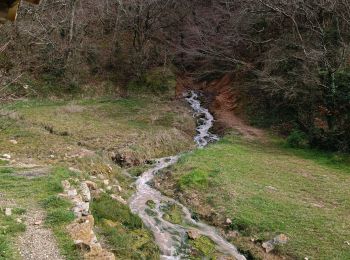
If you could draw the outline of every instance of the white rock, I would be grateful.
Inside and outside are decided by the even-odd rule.
[[[232,220],[229,218],[226,219],[226,224],[231,225],[232,224]]]
[[[67,192],[69,197],[73,197],[78,195],[76,194],[78,194],[76,189],[70,189],[72,190],[68,190],[68,192]]]
[[[55,158],[55,156],[53,155],[48,156],[51,158]]]
[[[127,203],[122,197],[114,194],[113,195],[112,193],[111,198],[121,203],[122,204],[126,205]]]
[[[80,189],[83,201],[88,202],[91,200],[91,195],[90,190],[86,182],[82,182],[80,185]]]
[[[107,185],[106,190],[111,191],[112,190],[112,186],[108,186]]]
[[[16,222],[18,223],[22,223],[22,219],[20,218],[16,218]]]
[[[36,221],[35,220],[34,225],[41,225],[42,223],[42,221],[38,220],[40,221]]]
[[[3,154],[2,157],[3,158],[7,159],[11,159],[12,158],[10,154]]]
[[[9,142],[15,145],[19,143],[15,140],[13,139],[12,139],[10,140],[9,141]]]
[[[103,184],[107,186],[109,185],[109,181],[110,180],[106,179],[104,181],[103,179]]]
[[[5,215],[7,216],[11,216],[12,214],[12,209],[10,208],[6,208],[5,211]]]

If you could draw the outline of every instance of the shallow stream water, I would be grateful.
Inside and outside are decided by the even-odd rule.
[[[130,200],[129,204],[132,212],[140,216],[144,223],[153,233],[156,241],[161,251],[161,259],[167,259],[171,260],[180,259],[189,259],[190,255],[190,247],[188,241],[187,231],[191,229],[211,239],[216,245],[216,249],[224,255],[231,256],[239,260],[245,260],[246,258],[238,252],[237,248],[228,242],[217,232],[215,228],[199,221],[193,219],[189,210],[183,205],[174,199],[164,196],[160,192],[149,185],[156,174],[177,162],[181,156],[179,155],[157,159],[154,166],[145,172],[137,179],[136,184],[137,191]],[[194,115],[198,120],[197,134],[194,139],[199,149],[203,148],[211,142],[218,140],[218,136],[212,134],[209,130],[213,125],[214,119],[210,112],[200,104],[198,95],[194,92],[189,92],[186,99],[194,111]],[[182,210],[183,216],[183,224],[180,225],[171,223],[163,219],[165,213],[164,210],[169,204],[174,204]],[[152,206],[149,205],[152,201]]]

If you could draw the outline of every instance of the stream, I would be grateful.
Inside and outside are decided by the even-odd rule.
[[[193,219],[189,209],[174,199],[164,196],[157,190],[151,187],[149,184],[158,172],[176,163],[182,155],[182,154],[163,158],[155,160],[154,167],[143,173],[136,181],[136,192],[130,200],[129,204],[132,212],[140,216],[144,223],[154,234],[155,240],[161,251],[161,259],[167,259],[171,260],[180,259],[189,259],[191,250],[188,241],[187,230],[194,230],[200,234],[209,238],[214,242],[218,251],[225,255],[233,257],[238,260],[245,260],[246,258],[238,252],[237,248],[220,236],[216,229],[202,222]],[[186,99],[194,111],[194,115],[198,120],[197,134],[194,139],[199,149],[204,148],[208,143],[219,140],[218,136],[212,134],[209,130],[213,125],[214,119],[210,112],[200,104],[198,95],[194,92],[190,92]],[[183,216],[183,223],[180,225],[169,222],[163,219],[164,210],[168,204],[176,205],[182,210]],[[149,205],[152,200],[152,207]]]

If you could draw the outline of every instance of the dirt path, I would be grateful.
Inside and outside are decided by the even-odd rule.
[[[19,252],[23,259],[28,260],[63,260],[64,258],[60,255],[58,246],[51,230],[44,227],[45,213],[42,209],[37,208],[33,208],[28,211],[25,217],[26,230],[19,238],[17,243]]]

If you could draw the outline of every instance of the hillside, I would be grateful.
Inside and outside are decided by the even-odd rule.
[[[76,259],[94,260],[135,259],[215,259],[221,260],[280,259],[350,259],[349,205],[350,163],[350,4],[349,0],[327,1],[312,0],[298,1],[276,0],[100,0],[16,0],[0,1],[0,259],[49,260]]]

